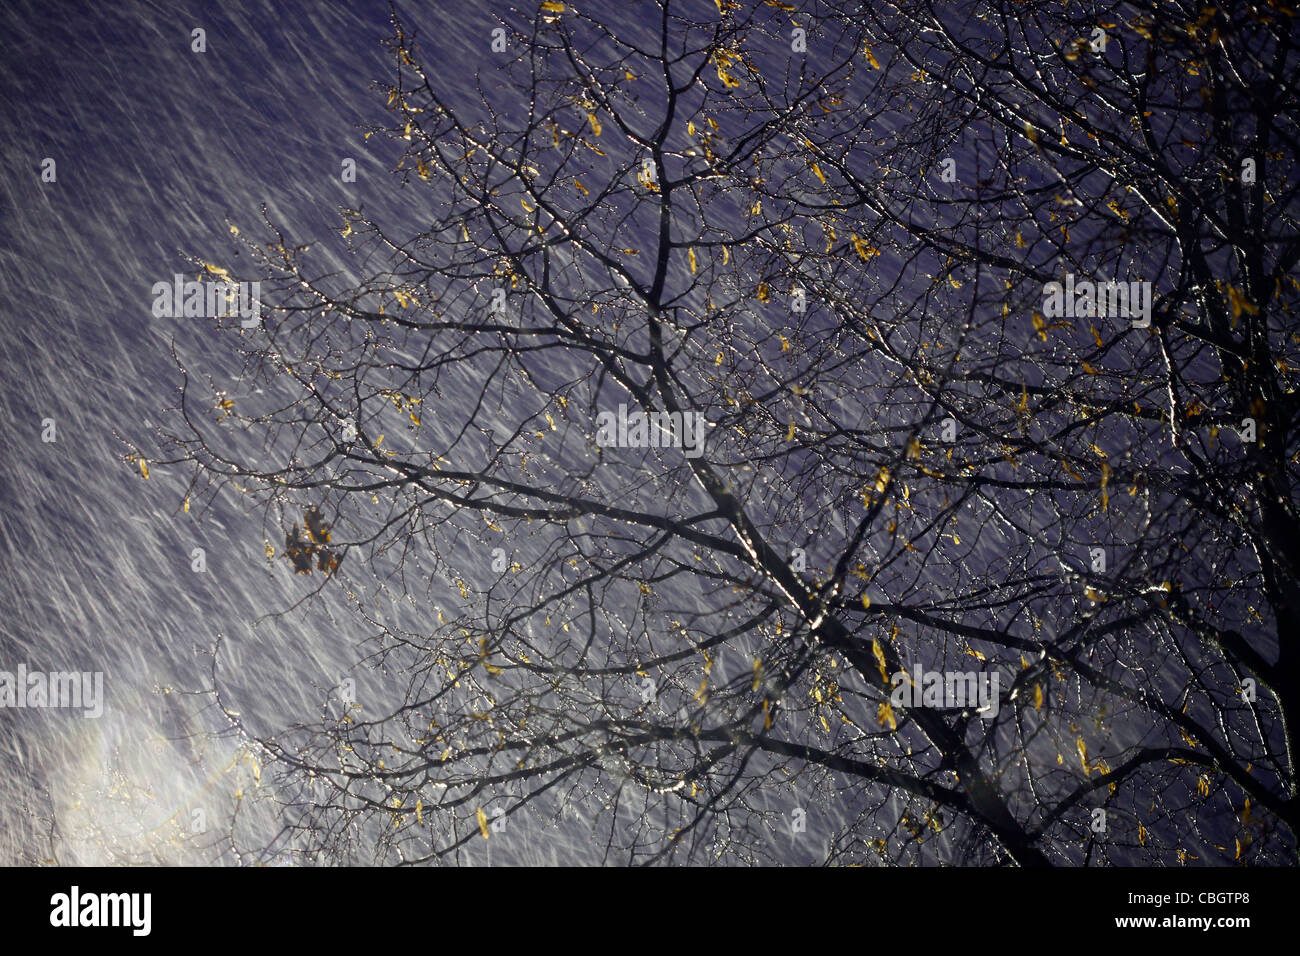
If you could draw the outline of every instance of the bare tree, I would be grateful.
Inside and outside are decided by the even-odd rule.
[[[476,99],[451,95],[396,17],[390,126],[370,130],[402,149],[395,172],[412,193],[412,223],[390,228],[347,209],[343,230],[355,272],[334,273],[268,218],[266,241],[249,241],[269,304],[259,327],[237,335],[247,371],[234,398],[185,386],[162,464],[191,464],[196,498],[233,484],[262,504],[291,561],[321,591],[348,589],[379,686],[336,694],[317,719],[271,730],[246,723],[214,657],[212,693],[275,772],[289,851],[392,862],[442,859],[528,815],[538,827],[576,812],[612,860],[753,862],[796,858],[1022,864],[1293,859],[1296,810],[1289,707],[1296,673],[1278,633],[1296,606],[1290,310],[1295,294],[1294,174],[1275,154],[1295,133],[1290,15],[1259,6],[1247,23],[1164,4],[1046,13],[1033,4],[976,4],[961,25],[928,5],[662,3],[653,25],[610,22],[560,2],[488,39]],[[1122,316],[1075,309],[1076,282],[1126,282]],[[992,695],[954,694],[954,675],[981,679]],[[378,592],[405,602],[398,614],[373,613]],[[1144,325],[1140,282],[1154,291]]]

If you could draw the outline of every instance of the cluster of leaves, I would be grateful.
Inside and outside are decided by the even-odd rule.
[[[313,559],[321,572],[332,575],[338,569],[343,555],[325,546],[330,542],[330,524],[324,521],[318,508],[312,507],[303,513],[307,537],[303,538],[296,522],[285,535],[285,546],[283,554],[290,562],[296,574],[310,574],[313,568]]]

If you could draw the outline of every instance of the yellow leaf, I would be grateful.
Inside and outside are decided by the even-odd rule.
[[[1032,323],[1040,339],[1046,342],[1047,338],[1045,322],[1042,316],[1037,312],[1032,312]]]
[[[1145,846],[1147,838],[1147,831],[1143,825],[1139,824],[1138,829],[1138,837],[1140,845]]]
[[[417,802],[416,809],[417,823],[421,824],[423,823],[422,806],[422,799],[418,799]]]
[[[694,275],[697,270],[697,262],[695,250],[694,251],[693,247],[688,249],[688,260],[691,274]]]
[[[851,234],[851,240],[857,254],[864,262],[869,262],[872,257],[879,255],[879,250],[870,245],[855,234]]]
[[[886,665],[886,660],[883,648],[877,638],[872,638],[872,651],[877,661],[882,682],[888,685],[889,681]]]
[[[760,282],[758,286],[756,294],[758,299],[761,303],[765,303],[769,301],[770,297],[768,284],[764,282]]]
[[[479,807],[476,812],[477,820],[481,835],[484,839],[488,839],[490,834],[486,815],[483,809]],[[562,8],[564,4],[555,4]]]
[[[1098,374],[1097,370],[1091,366],[1088,362],[1082,362],[1082,367],[1085,372],[1092,375]]]
[[[763,665],[761,658],[755,658],[753,664],[753,673],[752,690],[756,691],[760,688]]]
[[[1076,745],[1081,761],[1082,767],[1086,776],[1090,776],[1090,769],[1087,756],[1087,748],[1085,740],[1081,736],[1077,738]]]
[[[589,195],[589,191],[575,176],[574,183],[575,188],[581,192],[585,195]]]
[[[593,133],[596,137],[600,137],[603,128],[598,118],[594,112],[589,112],[588,117]]]
[[[865,592],[861,597],[861,602],[864,609],[869,609],[871,602],[869,597]]]
[[[864,56],[872,67],[878,70],[880,69],[880,64],[874,55],[870,44],[864,43]]]
[[[878,705],[877,714],[878,723],[881,727],[888,725],[891,730],[897,730],[897,721],[891,704],[887,701],[883,701]]]
[[[1034,688],[1034,703],[1036,711],[1041,711],[1044,703],[1044,696],[1042,686],[1041,684],[1036,684]]]
[[[792,419],[789,423],[786,438],[786,442],[791,441],[795,438],[796,430],[796,425]]]
[[[740,81],[730,71],[727,66],[732,57],[724,51],[720,50],[715,53],[715,64],[717,76],[726,88],[735,88],[740,85]]]
[[[815,162],[811,164],[812,171],[823,184],[826,183],[826,179],[818,164]]]
[[[565,3],[558,0],[546,0],[541,5],[542,11],[560,13],[565,11],[566,7]]]
[[[1249,315],[1257,315],[1259,311],[1258,307],[1245,296],[1240,290],[1233,286],[1229,286],[1228,293],[1233,317],[1238,319],[1243,312]]]
[[[145,460],[142,456],[138,461],[139,469],[142,476],[145,480],[149,478],[149,470]]]

